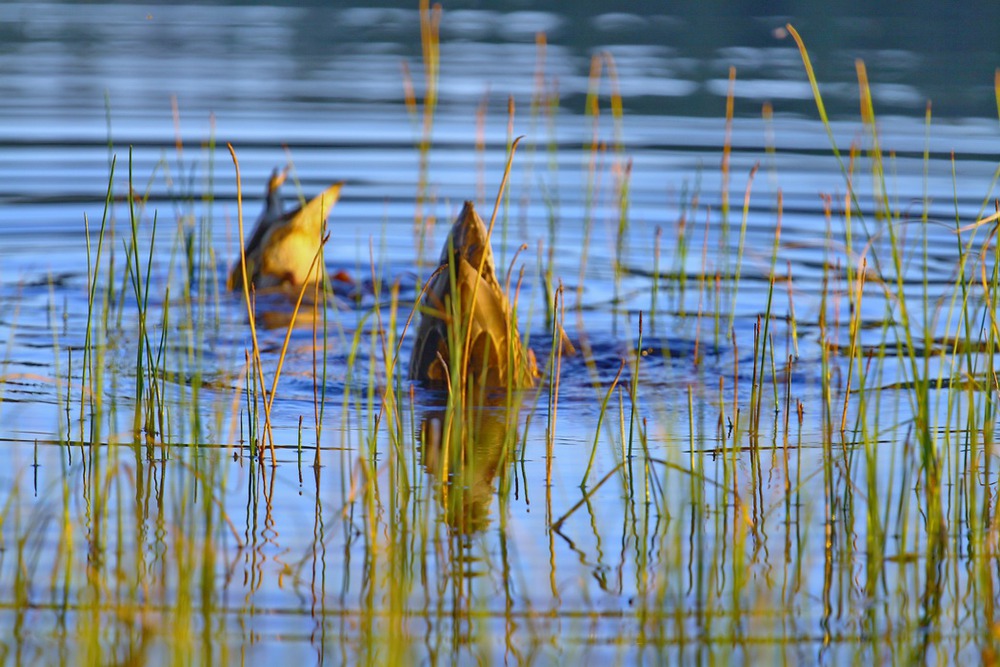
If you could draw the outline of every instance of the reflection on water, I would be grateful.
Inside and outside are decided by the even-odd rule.
[[[451,655],[480,661],[631,660],[748,661],[767,651],[804,662],[992,658],[995,471],[988,387],[993,385],[990,229],[954,231],[989,212],[999,140],[993,105],[997,7],[940,16],[932,7],[857,16],[818,4],[778,17],[715,4],[609,12],[602,3],[444,7],[440,94],[427,162],[429,238],[414,224],[422,129],[404,103],[405,62],[419,101],[424,92],[416,9],[409,2],[373,7],[5,3],[0,16],[0,439],[6,451],[0,482],[0,654],[20,662],[261,661],[279,651],[319,662],[404,662]],[[483,405],[455,415],[416,386],[402,407],[389,399],[412,390],[402,379],[414,329],[398,340],[420,285],[462,200],[489,211],[509,139],[525,134],[494,235],[498,270],[520,289],[518,319],[541,361],[554,349],[546,305],[561,282],[569,334],[582,350],[514,409]],[[261,301],[258,342],[267,392],[282,363],[271,414],[275,448],[258,461],[263,424],[244,301],[222,288],[238,249],[235,177],[226,142],[239,158],[246,212],[255,213],[273,165],[291,163],[287,203],[345,179],[324,254],[329,274],[350,277],[326,310],[310,310],[286,340],[287,304]],[[780,28],[791,19],[812,53],[856,202],[816,114],[799,55]],[[867,61],[885,154],[884,181],[866,153],[872,140],[857,118],[856,57]],[[618,83],[603,60],[595,117],[586,108],[593,54],[611,53]],[[722,170],[729,67],[737,68],[728,173]],[[623,95],[623,120],[614,119],[610,95]]]
[[[498,472],[507,472],[518,451],[520,440],[518,427],[519,409],[516,404],[508,408],[502,396],[495,400],[467,406],[463,409],[448,405],[424,408],[421,412],[420,438],[422,463],[427,472],[437,477],[440,483],[439,497],[444,508],[446,522],[458,533],[467,534],[483,531],[489,527],[491,507],[495,491],[494,479]],[[500,483],[509,487],[509,480],[503,479]]]

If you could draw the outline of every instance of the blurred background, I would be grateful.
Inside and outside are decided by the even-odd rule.
[[[926,100],[933,100],[935,115],[951,117],[997,117],[992,84],[1000,56],[995,30],[1000,23],[1000,7],[996,3],[654,2],[508,2],[449,2],[444,4],[442,67],[443,99],[447,104],[481,96],[487,87],[502,96],[532,87],[536,33],[545,32],[549,43],[547,71],[558,78],[563,104],[573,108],[584,92],[591,54],[604,50],[614,52],[629,110],[643,113],[703,116],[720,116],[728,67],[737,67],[738,114],[758,114],[760,101],[771,100],[778,112],[814,113],[800,58],[782,27],[790,21],[805,38],[833,115],[853,114],[857,98],[854,59],[865,59],[882,112],[922,113]],[[287,108],[320,110],[342,104],[388,104],[401,102],[400,61],[419,61],[420,45],[416,1],[356,3],[203,3],[196,5],[145,3],[5,3],[0,6],[0,107],[5,119],[25,113],[40,123],[57,114],[83,121],[93,115],[103,118],[105,91],[117,111],[132,113],[166,111],[173,93],[187,112],[261,114]]]

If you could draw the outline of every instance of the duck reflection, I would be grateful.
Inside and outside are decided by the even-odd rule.
[[[499,472],[502,481],[516,452],[519,441],[519,398],[515,395],[508,401],[506,396],[494,396],[478,401],[450,401],[444,405],[423,409],[420,431],[422,467],[439,481],[439,496],[448,526],[457,534],[468,535],[482,531],[489,527],[491,502],[495,491],[495,480]]]

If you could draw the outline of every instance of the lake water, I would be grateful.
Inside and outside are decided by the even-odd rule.
[[[8,451],[0,485],[0,654],[9,662],[127,661],[256,662],[289,654],[308,662],[758,661],[822,662],[986,659],[996,647],[992,427],[989,282],[994,264],[987,230],[954,232],[992,213],[1000,139],[994,90],[996,7],[957,16],[927,13],[852,15],[788,5],[778,17],[723,4],[671,13],[511,2],[443,7],[438,98],[426,154],[419,150],[424,120],[404,103],[408,77],[421,102],[425,88],[417,7],[405,3],[352,6],[3,4],[0,18],[0,440]],[[519,319],[541,361],[550,359],[543,271],[565,286],[566,329],[583,353],[563,360],[557,400],[547,383],[514,414],[516,454],[502,457],[505,415],[482,408],[480,450],[444,484],[427,434],[442,417],[439,394],[400,381],[400,430],[385,413],[389,285],[400,283],[399,331],[464,199],[491,212],[511,137],[523,135],[494,237],[499,267],[524,267]],[[258,463],[247,445],[246,351],[251,345],[245,305],[218,287],[238,253],[237,184],[227,142],[238,156],[247,224],[256,217],[270,170],[289,163],[305,197],[343,179],[324,259],[363,285],[328,311],[325,345],[310,327],[293,330],[272,412],[277,465]],[[136,399],[137,313],[129,259],[129,182],[142,204],[135,247],[148,274],[148,320],[163,411],[153,428],[133,429]],[[809,47],[857,204],[847,221],[848,182],[818,115],[789,21]],[[855,59],[867,63],[886,178],[873,177],[870,131],[860,121]],[[88,288],[110,183],[112,199],[96,294],[107,315],[89,312]],[[259,329],[266,375],[273,377],[286,330]],[[770,309],[770,345],[756,389],[754,326]],[[912,382],[945,377],[923,414]],[[104,379],[98,388],[83,369],[90,339]],[[735,67],[734,120],[725,122],[730,67]],[[848,282],[863,263],[870,276],[858,296]],[[405,376],[412,327],[393,377]],[[599,114],[587,114],[588,92],[596,85]],[[196,241],[192,265],[185,260],[185,235]],[[613,92],[621,94],[623,117],[612,114]],[[101,333],[87,338],[88,322],[103,319]]]

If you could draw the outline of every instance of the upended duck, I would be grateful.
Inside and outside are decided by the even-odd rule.
[[[466,201],[445,242],[438,269],[430,280],[421,303],[421,314],[409,370],[409,379],[434,383],[447,383],[453,370],[449,341],[462,345],[464,349],[456,350],[456,359],[462,359],[467,351],[460,374],[475,386],[531,388],[539,375],[533,351],[525,348],[516,327],[507,296],[496,278],[494,258],[486,227],[471,202]],[[452,304],[457,297],[457,310]]]
[[[269,181],[263,209],[245,246],[246,277],[258,291],[279,288],[289,289],[296,292],[304,285],[324,281],[325,269],[321,261],[313,262],[322,243],[323,232],[327,218],[339,198],[342,182],[335,183],[301,207],[291,211],[284,211],[279,189],[287,177],[287,171],[275,169]],[[238,258],[230,272],[227,282],[228,290],[238,290],[243,288],[243,271]]]

